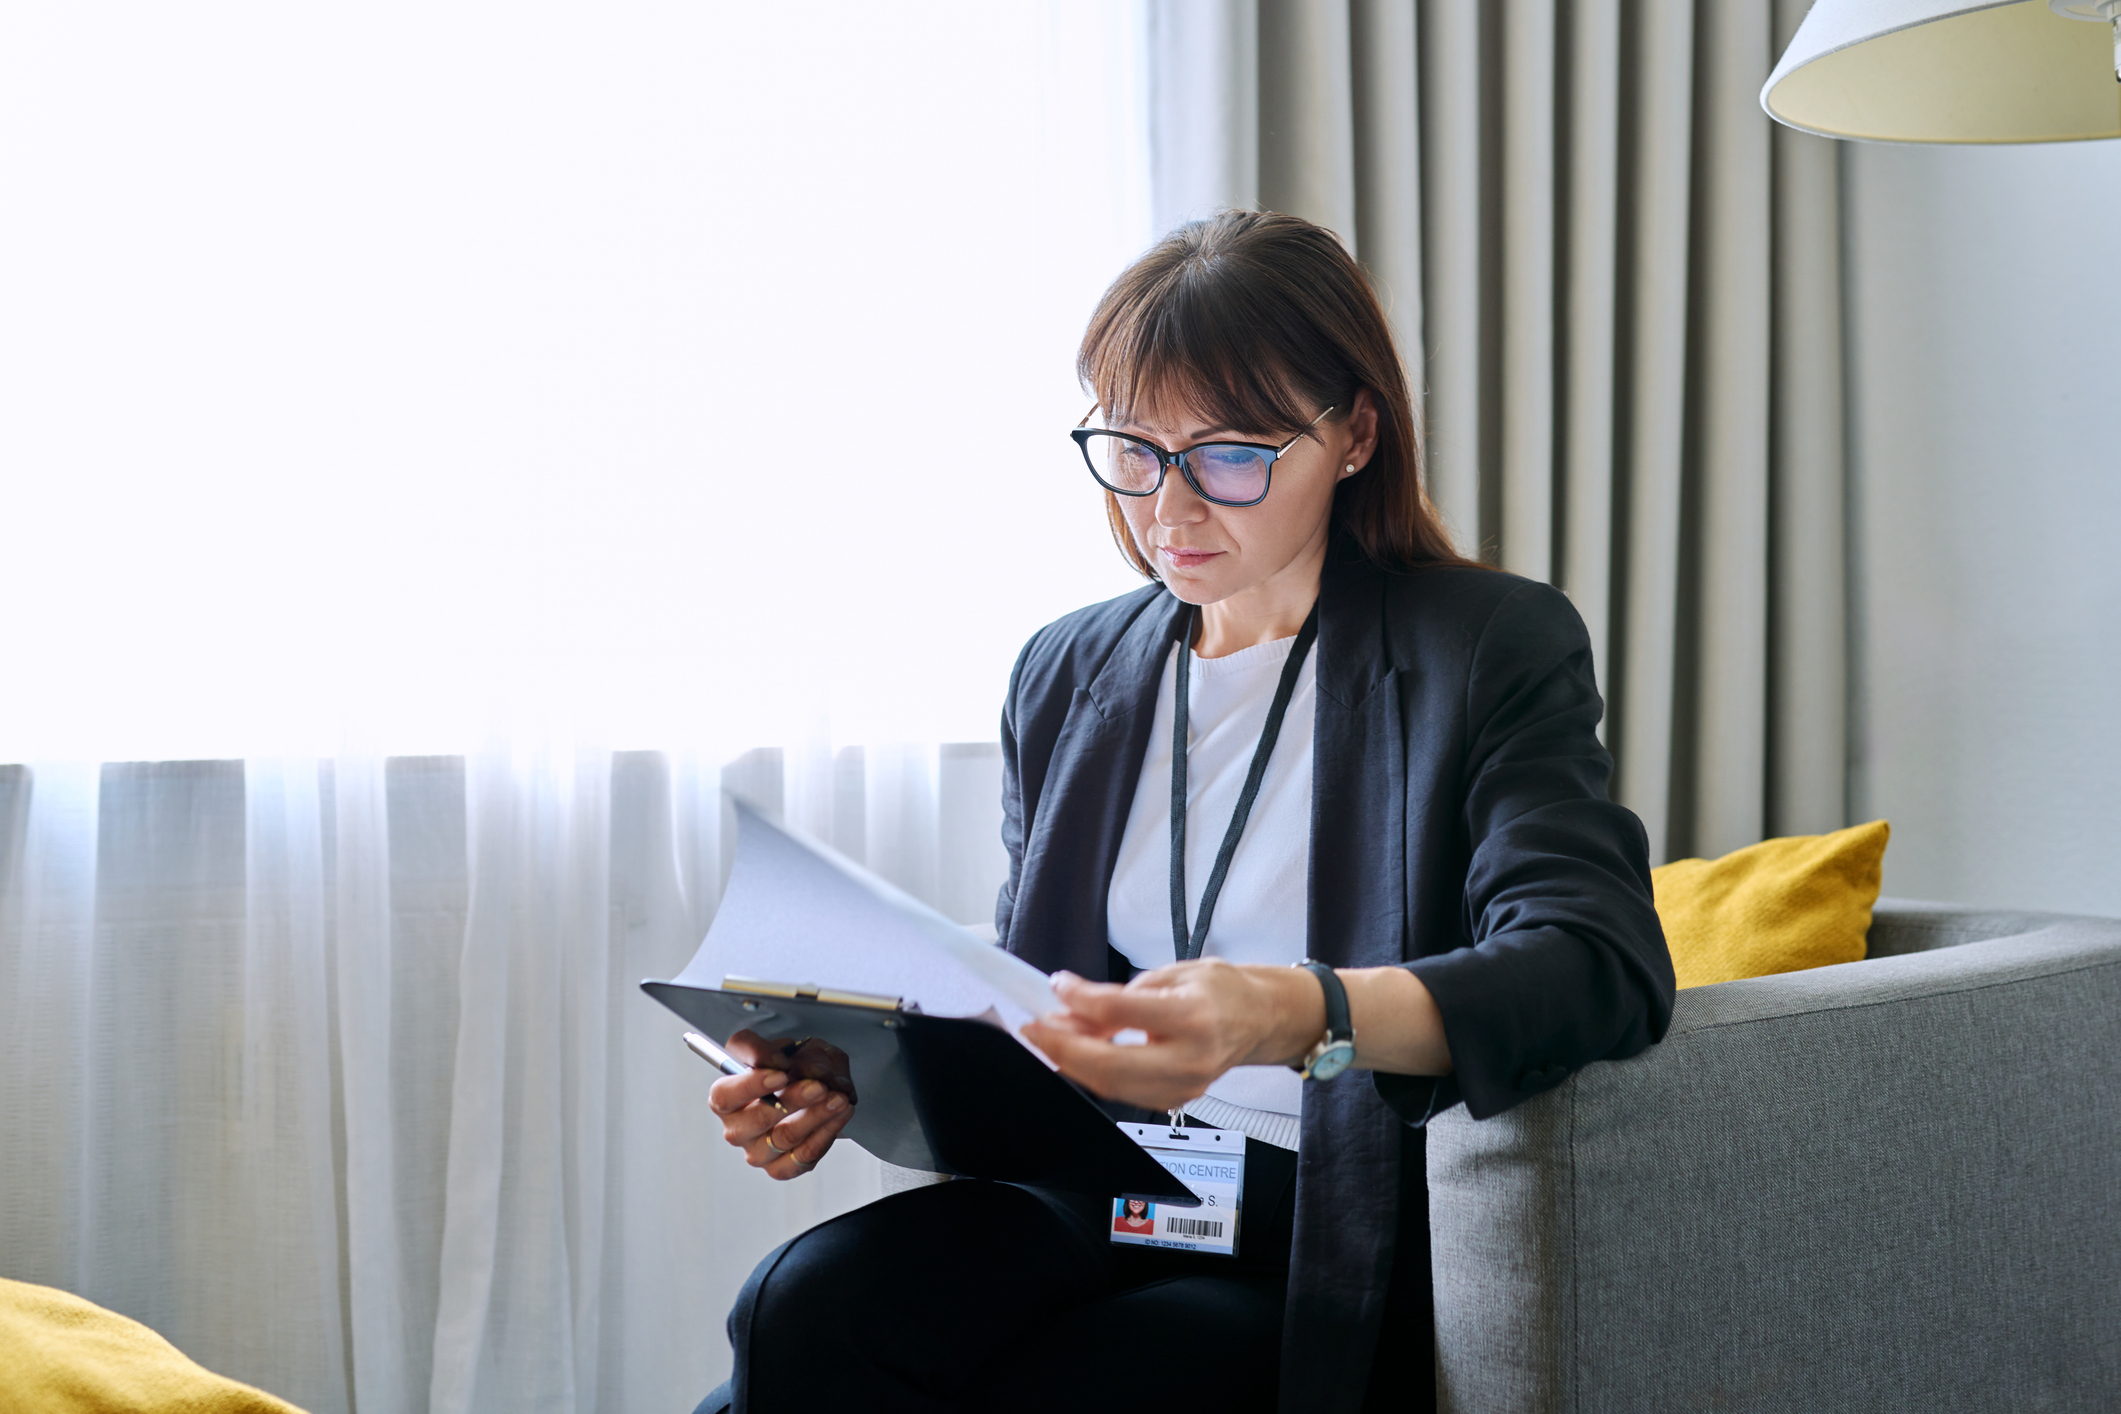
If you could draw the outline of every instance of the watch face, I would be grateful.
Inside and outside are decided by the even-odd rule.
[[[1308,1069],[1308,1078],[1315,1081],[1330,1081],[1346,1070],[1355,1058],[1355,1048],[1351,1041],[1339,1041],[1326,1046],[1311,1062]]]

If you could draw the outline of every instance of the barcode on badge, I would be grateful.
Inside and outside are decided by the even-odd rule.
[[[1166,1216],[1165,1221],[1165,1230],[1172,1235],[1201,1238],[1221,1238],[1224,1224],[1219,1221],[1172,1216]]]

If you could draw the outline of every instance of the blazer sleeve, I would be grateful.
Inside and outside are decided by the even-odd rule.
[[[1380,1096],[1416,1125],[1462,1098],[1474,1119],[1487,1118],[1557,1084],[1590,1061],[1633,1055],[1664,1036],[1673,1008],[1675,976],[1652,898],[1646,835],[1637,817],[1606,795],[1612,762],[1594,733],[1602,712],[1587,635],[1572,605],[1552,587],[1528,582],[1504,597],[1479,637],[1468,676],[1463,821],[1470,850],[1464,898],[1472,945],[1403,964],[1424,982],[1440,1009],[1455,1070],[1448,1078],[1376,1075]]]
[[[1027,663],[1039,638],[1035,634],[1020,654],[1012,671],[1000,725],[1003,772],[1001,838],[1008,858],[1008,872],[998,892],[994,917],[997,941],[1004,949],[1008,946],[1017,889],[1020,880],[1026,834],[1026,811],[1023,786],[1022,745],[1018,730],[1020,687]]]

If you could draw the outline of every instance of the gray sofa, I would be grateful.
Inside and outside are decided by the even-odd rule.
[[[1681,992],[1669,1037],[1639,1058],[1591,1066],[1558,1089],[1484,1123],[1456,1111],[1431,1125],[1429,1151],[1441,1407],[1459,1414],[1632,1414],[1636,1411],[1880,1411],[2121,1410],[2121,921],[1884,901],[1876,910],[1867,961]]]

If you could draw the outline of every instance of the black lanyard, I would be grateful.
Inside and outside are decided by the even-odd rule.
[[[1318,611],[1316,603],[1298,633],[1284,665],[1237,804],[1207,882],[1196,919],[1189,934],[1186,917],[1185,858],[1188,794],[1187,770],[1191,641],[1200,614],[1197,606],[1186,620],[1185,632],[1179,644],[1174,697],[1170,818],[1171,822],[1170,885],[1174,951],[1179,960],[1193,960],[1201,955],[1218,895],[1260,789],[1270,757],[1305,660],[1317,635]]]

